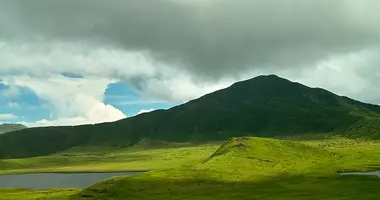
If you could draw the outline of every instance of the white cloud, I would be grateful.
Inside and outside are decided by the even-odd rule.
[[[166,103],[168,102],[166,101],[153,100],[145,99],[138,99],[136,100],[123,100],[115,101],[115,103],[113,104],[120,105],[134,105],[149,104]]]
[[[134,52],[96,47],[90,47],[81,43],[74,44],[68,43],[57,43],[41,45],[32,43],[24,44],[0,41],[0,46],[5,47],[0,49],[0,53],[2,57],[0,64],[5,67],[0,68],[0,78],[12,72],[18,76],[36,77],[36,79],[44,79],[51,76],[56,76],[65,72],[93,78],[113,80],[119,80],[131,84],[138,89],[141,94],[151,99],[158,101],[165,101],[184,102],[190,99],[198,97],[208,92],[228,86],[234,79],[214,81],[200,81],[196,79],[185,70],[177,69],[171,66],[155,61],[142,52]]]
[[[45,100],[54,108],[56,119],[49,120],[43,120],[27,125],[31,126],[61,125],[86,124],[115,121],[126,117],[122,112],[111,105],[107,105],[103,103],[103,95],[108,85],[114,81],[102,78],[69,78],[58,75],[45,78],[32,77],[27,75],[21,76],[3,76],[3,80],[8,84],[10,84],[28,88],[36,93],[36,95]]]
[[[19,122],[18,123],[22,124],[28,127],[37,127],[56,126],[71,126],[89,124],[95,124],[105,122],[112,122],[117,120],[107,120],[104,118],[89,118],[78,116],[79,117],[65,118],[60,118],[55,120],[51,120],[45,119],[39,120],[35,122],[27,122],[23,121]]]
[[[6,107],[10,109],[19,109],[20,107],[20,105],[16,102],[9,101],[8,103],[7,101]]]
[[[0,113],[0,120],[13,120],[19,118],[19,117],[13,114],[9,113]]]
[[[135,117],[136,116],[140,114],[147,113],[154,111],[156,109],[145,109],[141,110],[137,113],[136,113]]]
[[[380,104],[380,81],[380,66],[379,68],[380,60],[380,49],[374,49],[372,50],[365,50],[348,54],[344,54],[326,59],[321,61],[313,68],[305,70],[300,70],[288,76],[288,77],[306,84],[312,86],[324,88],[334,92],[340,95],[348,96],[362,101],[376,104]]]
[[[153,76],[157,73],[157,69],[160,65],[154,62],[142,52],[135,52],[113,49],[109,49],[106,47],[90,46],[80,42],[71,43],[59,42],[42,44],[40,43],[25,43],[21,44],[16,42],[8,42],[0,40],[0,53],[2,56],[0,74],[27,74],[35,76],[42,76],[52,74],[71,73],[86,76],[97,76],[110,78],[129,79],[138,76]]]

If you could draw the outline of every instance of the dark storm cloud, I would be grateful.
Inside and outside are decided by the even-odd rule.
[[[40,40],[42,42],[88,42],[109,47],[134,51],[144,51],[158,61],[184,68],[188,72],[209,77],[219,77],[228,74],[238,74],[249,68],[275,67],[276,68],[295,67],[310,65],[319,60],[337,54],[357,51],[378,45],[380,33],[380,13],[380,2],[375,0],[363,0],[359,1],[343,0],[201,0],[194,1],[186,0],[40,0],[27,1],[22,0],[1,0],[0,11],[0,39],[18,41]]]

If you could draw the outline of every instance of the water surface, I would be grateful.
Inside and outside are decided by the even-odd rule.
[[[30,174],[8,175],[0,175],[0,188],[21,188],[40,189],[63,188],[84,188],[94,184],[102,180],[110,178],[115,176],[134,175],[139,174],[144,172],[120,172],[118,173],[40,173]]]
[[[375,171],[373,172],[350,172],[340,173],[340,175],[353,175],[368,176],[376,176],[380,177],[380,171]]]

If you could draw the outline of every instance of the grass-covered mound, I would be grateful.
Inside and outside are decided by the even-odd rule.
[[[228,141],[221,146],[216,152],[209,157],[208,161],[215,159],[220,156],[227,157],[237,157],[249,159],[255,159],[260,161],[271,162],[275,162],[281,160],[294,159],[295,157],[300,158],[305,158],[309,156],[326,156],[326,150],[298,142],[293,141],[281,140],[265,138],[249,137],[239,137],[237,138],[233,138]]]
[[[304,170],[308,171],[313,169],[317,165],[322,162],[324,162],[332,156],[332,153],[328,152],[323,148],[318,147],[294,141],[281,140],[265,138],[247,137],[240,137],[231,139],[223,145],[205,161],[202,167],[221,171],[225,170],[224,174],[235,174],[239,179],[248,179],[253,176],[274,174],[287,173],[289,169],[300,171]]]

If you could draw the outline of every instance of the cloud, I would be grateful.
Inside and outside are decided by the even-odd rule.
[[[107,94],[106,99],[116,105],[131,105],[129,106],[136,105],[152,104],[169,103],[166,101],[158,100],[147,98],[141,97],[137,95],[108,95]]]
[[[95,123],[115,121],[126,117],[121,111],[110,105],[103,104],[103,95],[108,85],[113,82],[112,80],[95,78],[69,78],[62,76],[52,76],[44,79],[32,77],[25,75],[23,76],[3,76],[3,80],[8,84],[10,84],[28,88],[36,93],[36,95],[50,103],[56,113],[52,113],[60,118],[47,120],[48,119],[42,120],[36,123],[38,125],[53,125],[51,124],[61,125]],[[33,124],[29,124],[27,125],[34,126]]]
[[[153,2],[148,0],[130,1],[111,0],[109,1],[95,0],[90,4],[73,0],[63,1],[37,0],[30,3],[20,0],[4,1],[2,9],[4,17],[1,24],[3,28],[0,34],[5,38],[18,41],[26,40],[59,42],[83,42],[87,44],[98,45],[106,48],[145,52],[154,60],[176,66],[199,76],[216,77],[223,76],[227,73],[233,74],[242,72],[236,68],[243,70],[254,67],[295,67],[316,62],[332,54],[351,52],[378,45],[380,28],[377,24],[380,20],[379,10],[380,2],[373,0],[352,1],[338,0],[332,2],[328,0],[237,0],[233,1],[225,0],[213,1],[209,0],[191,2],[187,1],[157,0]]]
[[[68,72],[86,77],[90,75],[117,79],[131,84],[149,96],[182,102],[217,88],[216,84],[227,85],[234,81],[239,80],[251,71],[275,71],[287,69],[296,71],[300,68],[315,68],[319,62],[333,56],[359,52],[365,49],[378,48],[380,39],[379,14],[380,3],[375,0],[352,1],[306,0],[206,0],[190,1],[186,0],[128,1],[113,0],[107,1],[95,0],[90,4],[74,0],[62,1],[36,0],[30,3],[20,0],[0,0],[2,4],[1,11],[0,49],[5,60],[0,73],[27,71],[31,74],[56,73]],[[219,81],[228,77],[229,81]]]
[[[155,110],[156,109],[142,109],[144,110],[140,110],[137,114],[136,112],[136,116],[140,114],[151,112]]]
[[[27,87],[33,91],[41,98],[49,102],[54,109],[56,119],[46,119],[59,124],[73,119],[90,122],[121,119],[124,115],[113,106],[102,103],[105,89],[110,83],[123,82],[133,86],[146,99],[153,101],[166,101],[181,103],[208,93],[228,86],[234,82],[260,74],[275,73],[314,86],[321,86],[340,94],[349,95],[359,99],[376,103],[380,103],[378,92],[380,43],[380,2],[376,0],[349,1],[343,0],[233,0],[154,0],[125,1],[117,0],[93,0],[90,4],[83,1],[34,0],[32,3],[21,0],[0,0],[0,56],[0,79],[11,87]],[[74,79],[61,74],[70,74],[80,77]],[[105,117],[93,117],[92,112],[102,116],[104,111]]]
[[[19,118],[19,117],[13,114],[9,113],[0,113],[0,120],[11,120]]]
[[[56,126],[66,126],[70,125],[71,126],[89,124],[95,124],[103,122],[111,122],[116,120],[104,120],[104,118],[99,120],[100,119],[91,119],[79,116],[78,117],[66,118],[61,118],[53,120],[44,119],[36,121],[37,122],[27,122],[23,121],[19,122],[18,123],[22,124],[28,127],[37,127]]]
[[[16,102],[9,101],[8,103],[7,101],[6,107],[10,109],[19,109],[20,107],[20,105]]]
[[[11,72],[19,76],[35,77],[37,79],[44,79],[51,76],[59,76],[63,73],[77,74],[84,78],[89,77],[93,79],[107,79],[129,83],[137,89],[142,95],[157,101],[166,101],[183,102],[211,91],[225,87],[231,82],[224,79],[216,81],[198,81],[186,72],[169,66],[163,63],[156,62],[143,53],[139,52],[128,52],[120,50],[108,50],[98,47],[88,48],[79,44],[68,44],[60,43],[48,45],[42,45],[44,48],[53,50],[48,52],[44,50],[38,49],[32,44],[26,44],[20,45],[13,43],[2,43],[6,48],[0,49],[3,59],[0,64],[7,67],[0,68],[0,76]],[[64,77],[71,81],[70,77]]]
[[[295,74],[290,75],[291,78],[310,85],[325,88],[340,94],[364,101],[376,104],[380,104],[380,84],[378,80],[380,80],[380,67],[378,67],[380,63],[380,49],[376,50],[364,50],[359,52],[332,57],[321,61],[317,65],[317,67],[312,70],[299,71]]]

